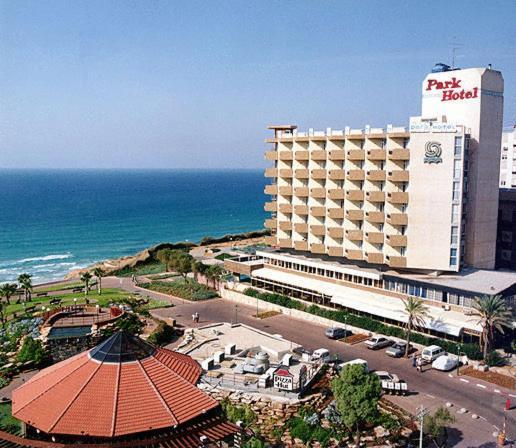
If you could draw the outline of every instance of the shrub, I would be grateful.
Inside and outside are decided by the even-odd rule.
[[[256,415],[252,409],[249,405],[237,406],[231,403],[231,401],[227,399],[223,399],[220,404],[228,420],[234,423],[238,421],[242,421],[244,426],[247,427],[253,423],[256,419]]]
[[[174,328],[161,320],[157,327],[149,336],[148,341],[155,345],[163,345],[168,343],[175,337],[175,332]]]
[[[491,351],[487,356],[485,360],[486,364],[491,367],[499,366],[504,365],[505,361],[501,355],[496,351]]]
[[[36,367],[37,366],[41,365],[46,358],[46,353],[44,349],[40,340],[33,339],[30,336],[25,338],[22,346],[20,350],[17,355],[17,361],[22,363],[32,361]]]
[[[118,319],[115,324],[116,329],[125,331],[131,334],[136,335],[140,334],[143,328],[143,324],[140,320],[136,314],[131,313],[127,313]]]
[[[139,285],[143,288],[175,296],[186,300],[197,301],[206,300],[217,296],[216,292],[215,292],[193,280],[189,279],[182,279],[180,280],[168,282],[164,281],[153,281],[149,283],[146,283]]]

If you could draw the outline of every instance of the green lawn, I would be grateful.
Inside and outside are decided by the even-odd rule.
[[[151,259],[144,262],[140,264],[135,267],[127,267],[114,272],[113,271],[113,275],[120,277],[129,277],[133,275],[139,276],[140,275],[158,274],[166,272],[166,268],[164,264],[156,260]]]
[[[12,408],[10,403],[0,403],[0,429],[14,434],[19,434],[21,430],[21,426],[19,421],[12,416],[11,412]]]
[[[61,282],[48,286],[40,287],[34,286],[34,295],[38,293],[48,292],[61,290],[79,288],[79,287],[84,288],[84,283],[80,282]],[[90,288],[97,284],[93,280],[90,284]]]

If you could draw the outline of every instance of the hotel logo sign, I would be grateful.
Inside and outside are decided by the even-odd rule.
[[[454,101],[458,100],[478,98],[478,86],[471,89],[464,89],[462,86],[462,80],[452,77],[451,80],[445,81],[439,81],[435,79],[428,79],[427,82],[426,91],[433,91],[442,92],[441,101]]]
[[[433,141],[428,141],[425,145],[425,154],[424,163],[442,163],[442,148],[441,143]]]

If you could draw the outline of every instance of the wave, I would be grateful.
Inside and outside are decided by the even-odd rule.
[[[27,258],[16,261],[17,264],[21,264],[26,263],[38,261],[47,261],[52,260],[67,259],[72,257],[74,256],[70,253],[65,253],[67,254],[54,254],[37,257]]]

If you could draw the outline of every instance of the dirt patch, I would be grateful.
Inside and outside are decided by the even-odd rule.
[[[493,371],[481,372],[483,371],[475,370],[473,367],[469,366],[461,369],[460,370],[461,375],[466,375],[471,377],[476,378],[495,384],[502,387],[512,389],[516,389],[516,378],[512,378],[506,375],[503,375]]]
[[[366,340],[369,339],[369,336],[362,334],[354,334],[341,339],[339,340],[341,341],[348,344],[353,345],[357,344]]]
[[[263,319],[276,316],[282,314],[281,311],[267,311],[265,312],[261,312],[257,314],[253,315],[253,317],[256,317],[260,319]]]

